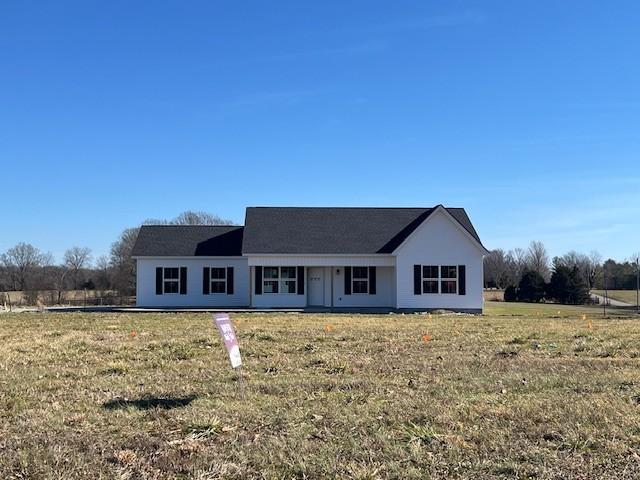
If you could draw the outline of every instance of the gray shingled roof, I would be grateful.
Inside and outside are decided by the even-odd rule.
[[[140,230],[131,256],[240,256],[242,252],[243,226],[237,226],[151,225],[143,225]]]
[[[245,229],[242,250],[244,254],[381,254],[393,252],[437,207],[427,208],[409,208],[287,207],[249,207],[246,211]],[[460,208],[445,208],[480,244],[480,240],[464,209]]]

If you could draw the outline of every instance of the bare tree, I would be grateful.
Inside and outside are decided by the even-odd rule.
[[[507,257],[502,249],[497,249],[491,251],[484,259],[484,265],[485,285],[494,284],[497,288],[502,289],[508,286],[509,278],[508,272],[509,268]]]
[[[1,261],[8,270],[14,284],[14,289],[25,290],[28,286],[28,282],[32,277],[35,269],[42,265],[44,258],[43,254],[35,247],[29,244],[24,243],[20,243],[9,249],[6,253],[2,255]]]
[[[589,289],[593,289],[598,278],[602,273],[603,264],[602,263],[602,257],[599,252],[594,250],[589,253],[588,271],[588,275],[587,282]]]
[[[526,252],[520,248],[515,248],[515,249],[508,251],[505,256],[506,266],[507,264],[507,270],[505,274],[505,286],[514,286],[518,284],[526,268]]]
[[[234,223],[229,220],[221,218],[217,215],[205,212],[192,211],[188,210],[188,211],[183,212],[171,220],[154,218],[146,219],[143,223],[143,225],[231,225]]]
[[[62,265],[52,270],[51,274],[53,286],[53,290],[55,291],[55,299],[52,299],[52,303],[58,304],[59,305],[63,303],[64,299],[64,295],[65,289],[66,279],[69,273],[69,269],[64,265]]]
[[[233,223],[230,220],[224,219],[216,215],[205,212],[185,211],[168,223],[179,225],[229,225]]]
[[[128,228],[123,231],[119,239],[112,244],[110,254],[110,265],[113,270],[113,286],[118,290],[120,294],[131,294],[135,292],[135,283],[136,269],[135,260],[131,258],[133,248],[138,235],[139,228]]]
[[[560,264],[571,269],[576,268],[585,284],[591,289],[595,280],[595,276],[600,262],[598,252],[592,252],[591,256],[581,253],[572,250],[557,259]]]
[[[78,284],[78,274],[81,269],[87,267],[91,259],[91,250],[86,247],[79,247],[75,246],[67,250],[64,255],[64,264],[71,272],[73,279],[73,286],[74,290],[77,290]]]
[[[111,288],[110,275],[110,270],[109,259],[106,255],[102,255],[96,259],[97,281],[98,288],[103,290]]]
[[[52,282],[52,272],[57,268],[53,254],[51,252],[47,252],[42,254],[41,263],[37,277],[36,282],[36,288],[43,289],[50,289],[53,287]]]
[[[542,276],[547,281],[549,280],[550,274],[549,264],[550,262],[548,254],[543,243],[539,241],[532,241],[527,252],[527,268],[536,272]]]

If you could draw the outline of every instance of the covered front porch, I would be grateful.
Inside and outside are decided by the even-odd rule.
[[[249,257],[250,277],[250,294],[251,306],[255,308],[300,308],[321,310],[371,308],[388,309],[396,307],[396,279],[395,258],[389,254],[378,256],[342,256],[338,257],[318,256],[314,257],[284,256],[271,256]]]

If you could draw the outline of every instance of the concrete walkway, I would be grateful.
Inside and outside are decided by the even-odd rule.
[[[635,306],[635,305],[613,299],[609,296],[606,300],[607,302],[607,306],[618,307],[631,307]],[[605,297],[603,296],[591,293],[591,298],[595,300],[599,301],[600,305],[604,304],[605,302]]]

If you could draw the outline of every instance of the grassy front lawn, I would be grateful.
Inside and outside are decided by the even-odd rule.
[[[602,319],[597,308],[489,303],[487,315],[331,315],[255,314],[233,315],[245,363],[244,399],[208,314],[0,314],[0,478],[363,478],[612,478],[639,478],[640,467],[640,321],[631,317]]]
[[[628,303],[632,305],[636,305],[636,290],[608,290],[607,293],[609,298],[617,300]],[[604,296],[605,293],[604,290],[593,290],[592,293]]]

